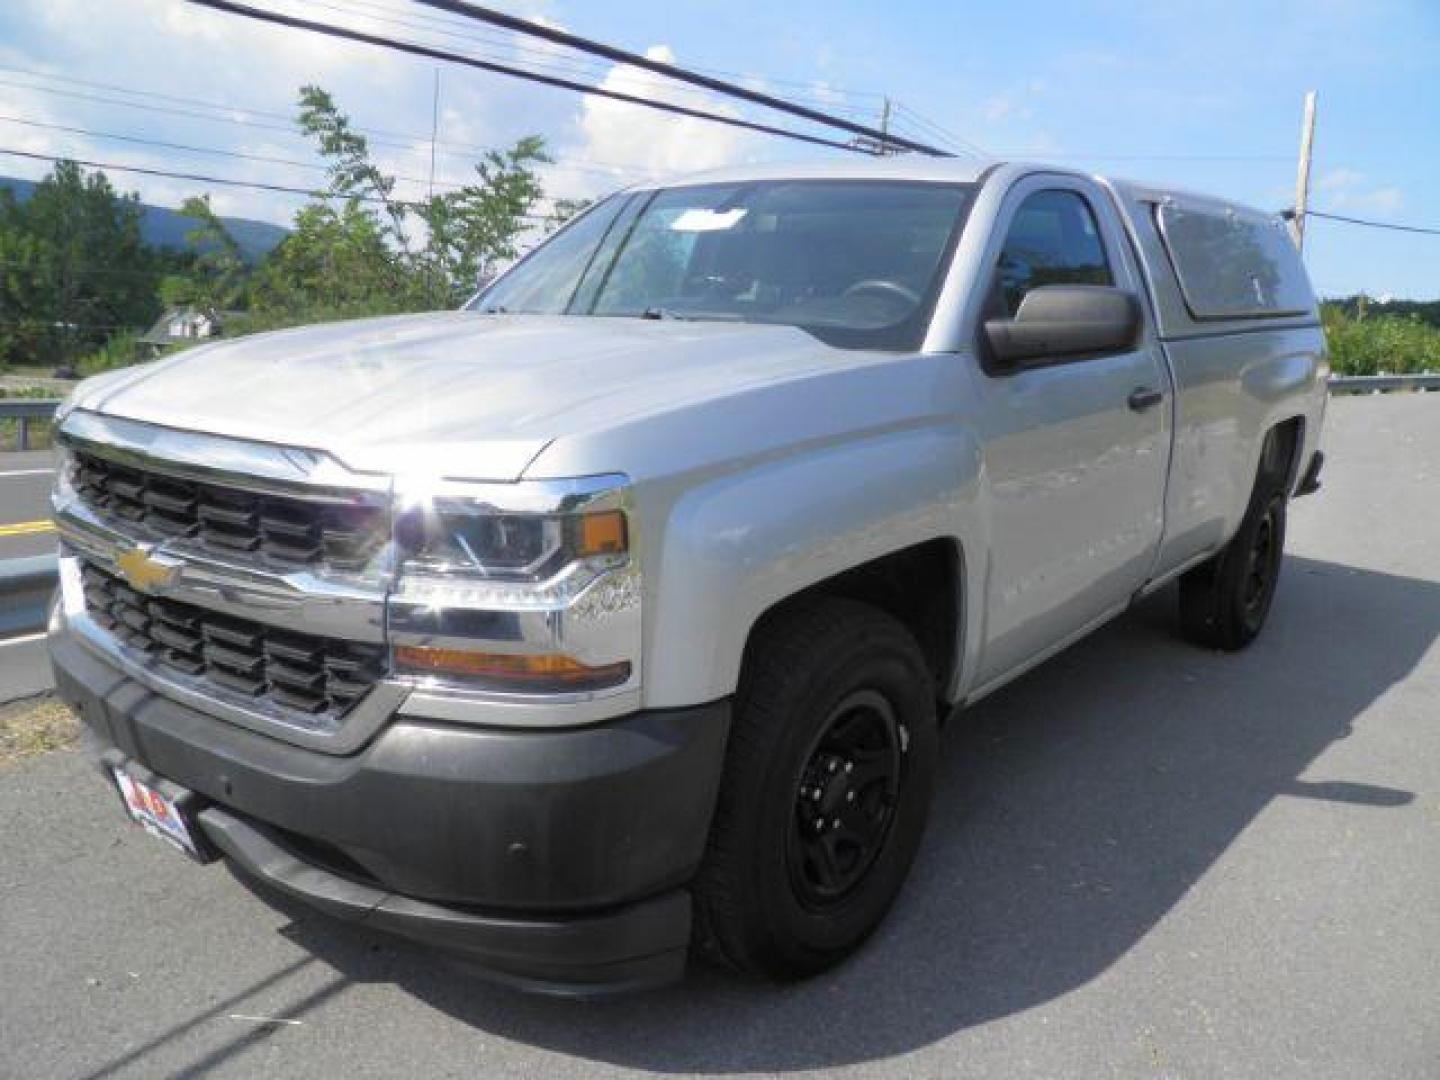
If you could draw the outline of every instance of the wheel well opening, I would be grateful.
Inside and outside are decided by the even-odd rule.
[[[819,597],[837,597],[863,602],[884,611],[905,626],[917,641],[934,678],[937,697],[944,695],[955,669],[960,621],[960,553],[952,540],[936,539],[897,551],[818,582],[767,611],[765,619],[795,603]]]
[[[1304,421],[1302,417],[1294,417],[1278,423],[1268,431],[1261,453],[1260,470],[1260,482],[1282,485],[1287,493],[1292,492],[1298,481],[1302,464],[1299,459],[1303,449],[1303,433]]]

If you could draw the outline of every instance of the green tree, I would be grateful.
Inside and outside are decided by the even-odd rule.
[[[385,229],[375,214],[353,201],[338,207],[314,201],[297,212],[292,233],[266,257],[250,288],[250,310],[264,326],[406,310],[407,290]]]
[[[291,234],[256,266],[247,265],[242,249],[206,197],[186,200],[181,212],[195,221],[185,254],[157,251],[141,242],[138,196],[118,196],[102,173],[86,174],[73,163],[61,163],[24,205],[0,189],[0,366],[7,361],[56,362],[83,355],[87,371],[128,363],[139,352],[133,331],[151,323],[164,305],[242,312],[224,325],[226,334],[340,318],[454,307],[501,264],[517,257],[523,237],[557,226],[588,204],[559,200],[547,216],[536,213],[543,194],[536,168],[548,162],[542,139],[532,136],[481,157],[469,182],[413,202],[397,197],[397,179],[373,163],[368,142],[323,88],[309,85],[300,91],[298,125],[315,143],[327,166],[326,187],[296,213]],[[103,344],[112,330],[120,332],[112,346]]]
[[[247,289],[250,269],[239,244],[211,207],[209,196],[186,198],[180,212],[197,223],[186,235],[186,243],[194,251],[187,275],[170,275],[161,283],[160,296],[167,305],[187,304],[211,311],[233,308],[241,303]]]
[[[356,130],[328,92],[314,85],[301,90],[299,124],[328,163],[326,199],[309,205],[297,217],[295,235],[281,247],[302,253],[311,297],[319,284],[322,296],[334,292],[354,294],[356,282],[328,282],[315,270],[325,264],[314,249],[338,242],[347,249],[346,270],[360,270],[359,286],[379,288],[373,299],[379,308],[417,309],[451,307],[473,292],[478,280],[496,264],[516,257],[519,238],[532,226],[543,191],[535,169],[549,161],[540,137],[524,137],[507,150],[487,152],[475,166],[473,181],[413,203],[396,197],[397,181],[373,163],[367,138]]]
[[[56,363],[65,361],[100,344],[114,329],[143,325],[158,314],[156,288],[166,260],[143,242],[139,226],[143,211],[136,195],[120,196],[102,172],[87,173],[73,162],[60,162],[23,204],[9,195],[0,204],[0,259],[5,271],[0,286],[0,322],[5,326],[0,341],[0,362]]]

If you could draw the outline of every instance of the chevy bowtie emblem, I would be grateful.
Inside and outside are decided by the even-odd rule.
[[[178,565],[165,563],[155,559],[145,548],[135,547],[116,557],[115,565],[130,585],[140,591],[148,593],[161,590],[175,579],[179,569]]]

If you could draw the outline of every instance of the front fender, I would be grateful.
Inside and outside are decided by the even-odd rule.
[[[985,550],[985,532],[975,497],[982,462],[977,444],[968,430],[956,425],[890,430],[848,443],[815,447],[735,473],[721,475],[684,492],[671,505],[660,539],[651,535],[646,564],[647,619],[644,697],[647,707],[714,700],[735,691],[748,635],[761,615],[780,602],[829,577],[895,551],[936,538],[948,538],[959,544],[966,596],[981,596],[982,562],[967,555]],[[964,644],[978,641],[978,605],[963,604],[963,626],[955,671],[971,670],[962,653]]]

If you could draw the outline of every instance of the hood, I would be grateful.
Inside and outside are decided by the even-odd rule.
[[[376,472],[425,471],[465,479],[514,480],[554,438],[591,433],[706,400],[863,361],[865,354],[833,349],[794,327],[617,318],[584,318],[451,312],[314,326],[222,342],[81,385],[75,407],[164,426],[326,451],[354,470]]]

